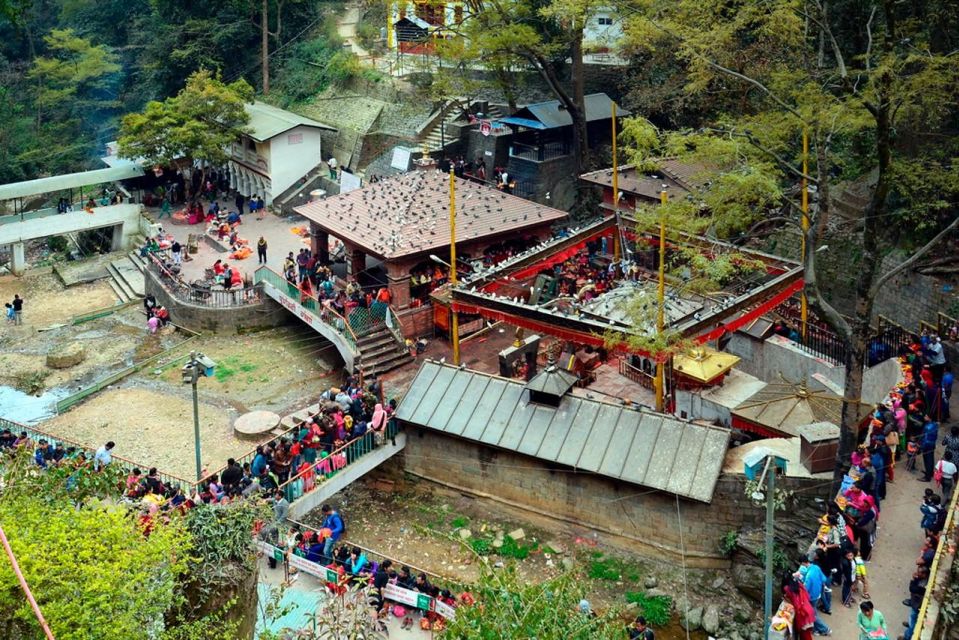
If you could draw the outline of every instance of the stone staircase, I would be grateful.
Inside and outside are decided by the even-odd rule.
[[[138,298],[143,298],[145,294],[144,271],[146,266],[143,258],[140,257],[138,252],[134,249],[126,257],[113,261],[107,265],[107,272],[111,275],[110,285],[121,302],[125,302]]]
[[[360,352],[360,367],[365,377],[375,374],[379,375],[409,363],[413,359],[405,345],[399,343],[390,331],[384,326],[373,328],[362,334],[357,334],[357,346]]]
[[[444,128],[449,124],[459,119],[462,114],[462,109],[455,103],[448,103],[442,116],[436,119],[431,127],[425,135],[425,143],[431,151],[435,151],[444,149],[445,144],[455,141],[449,130]]]

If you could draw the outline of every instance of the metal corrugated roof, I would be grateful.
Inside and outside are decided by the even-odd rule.
[[[264,142],[284,132],[299,126],[304,126],[334,131],[337,130],[333,127],[262,102],[257,101],[251,104],[246,104],[245,109],[250,118],[248,126],[250,137],[259,142]]]
[[[810,385],[785,382],[767,385],[732,410],[733,418],[738,418],[776,431],[791,437],[797,436],[799,427],[814,423],[841,424],[842,397],[819,384]],[[857,406],[858,413],[856,420],[859,425],[871,414],[872,407],[860,402]]]
[[[562,107],[560,101],[554,100],[529,105],[512,114],[506,118],[500,119],[500,122],[511,123],[538,129],[550,129],[572,125],[572,120],[568,111]],[[611,118],[611,109],[613,101],[604,93],[595,93],[584,97],[585,114],[587,122]],[[632,115],[630,111],[621,108],[617,104],[617,116],[622,117]],[[534,121],[529,124],[524,124],[522,120]]]
[[[122,165],[115,167],[53,176],[15,183],[0,185],[0,201],[33,196],[106,183],[138,177],[144,175],[143,169],[136,165]]]
[[[397,418],[404,422],[582,470],[672,493],[704,502],[710,502],[724,460],[730,433],[727,429],[693,424],[676,418],[566,394],[558,408],[529,403],[523,382],[426,360],[420,368],[397,409]]]

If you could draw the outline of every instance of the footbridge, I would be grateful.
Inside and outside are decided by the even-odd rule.
[[[331,342],[342,356],[347,370],[361,372],[365,375],[380,374],[410,362],[412,358],[405,346],[399,323],[391,309],[384,305],[379,313],[373,310],[359,307],[346,310],[342,315],[314,296],[305,296],[295,284],[287,282],[282,275],[265,266],[261,266],[254,273],[254,282],[270,297]]]
[[[115,184],[119,181],[144,175],[141,168],[130,165],[49,177],[22,182],[0,185],[0,203],[10,203],[13,213],[0,216],[0,246],[12,246],[11,271],[19,276],[25,268],[25,243],[32,240],[105,228],[113,228],[112,250],[117,251],[129,248],[140,233],[141,204],[122,204],[98,206],[87,209],[83,207],[84,187],[106,184]],[[68,194],[67,200],[72,210],[62,214],[55,207],[26,211],[23,204],[31,199],[51,197],[56,194]],[[86,194],[95,193],[93,188]]]

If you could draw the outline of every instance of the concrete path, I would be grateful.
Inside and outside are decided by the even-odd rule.
[[[905,630],[902,623],[908,620],[910,609],[901,603],[908,595],[908,584],[916,567],[915,563],[923,542],[923,533],[919,525],[921,518],[919,509],[925,488],[937,489],[936,484],[920,482],[921,473],[908,473],[902,463],[896,467],[895,482],[887,485],[887,498],[881,504],[878,537],[871,559],[867,566],[871,600],[887,621],[888,635],[891,640],[899,637]],[[858,638],[856,619],[860,598],[848,609],[842,606],[840,588],[834,588],[832,616],[822,616],[824,621],[832,628],[834,637],[843,640],[854,640]]]
[[[356,29],[358,23],[360,19],[360,9],[359,5],[353,4],[348,4],[345,12],[341,14],[337,21],[337,33],[343,40],[345,45],[349,45],[351,50],[356,56],[362,60],[369,58],[369,52],[359,45]]]
[[[323,584],[313,576],[300,572],[288,587],[284,589],[279,609],[284,614],[275,618],[263,618],[263,608],[272,596],[273,590],[281,585],[284,579],[284,572],[282,566],[270,570],[266,558],[260,558],[258,593],[261,599],[257,628],[258,632],[267,629],[276,632],[292,627],[299,629],[310,628],[313,613],[328,596]],[[421,630],[418,626],[407,631],[401,628],[402,620],[390,615],[387,621],[388,629],[388,638],[392,640],[425,640],[432,637],[430,632]]]

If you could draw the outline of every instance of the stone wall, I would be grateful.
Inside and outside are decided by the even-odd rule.
[[[172,323],[196,332],[211,333],[241,333],[271,328],[284,325],[293,321],[292,316],[282,307],[270,298],[263,296],[260,302],[239,307],[223,308],[216,308],[186,303],[175,298],[168,290],[163,287],[156,275],[148,270],[144,272],[145,293],[154,295],[159,305],[165,306],[170,312]]]
[[[719,552],[718,541],[728,531],[758,526],[763,522],[765,512],[744,495],[744,476],[721,475],[711,504],[679,498],[680,526],[675,495],[547,463],[533,458],[415,427],[407,427],[408,438],[403,457],[406,472],[457,490],[551,518],[572,535],[582,535],[585,528],[609,535],[608,542],[621,548],[660,558],[681,559],[684,546],[687,565],[697,567],[729,567],[729,561]],[[799,480],[787,479],[787,484],[797,484]]]

